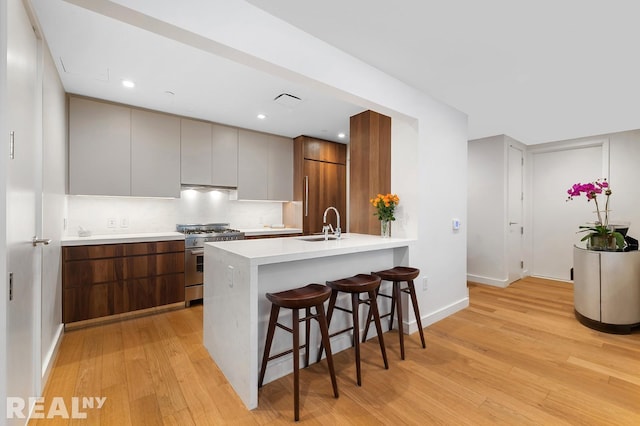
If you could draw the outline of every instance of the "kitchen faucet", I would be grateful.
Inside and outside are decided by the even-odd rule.
[[[324,239],[328,241],[328,231],[331,230],[334,234],[337,239],[341,239],[340,216],[338,211],[335,207],[331,206],[324,211],[323,220],[324,225],[323,227]],[[336,215],[337,221],[337,225],[334,231],[331,224],[326,225],[327,218],[327,214],[330,210],[334,210]]]

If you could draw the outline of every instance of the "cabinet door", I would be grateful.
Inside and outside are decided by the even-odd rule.
[[[239,150],[238,167],[238,198],[249,200],[264,200],[268,199],[268,188],[267,184],[268,176],[269,146],[269,135],[240,129],[238,141]]]
[[[212,177],[211,183],[216,186],[231,187],[238,187],[238,129],[217,124],[212,124],[212,156],[213,160]]]
[[[268,200],[289,201],[293,199],[293,140],[288,138],[275,136],[270,136],[268,170]]]
[[[327,207],[332,206],[336,207],[341,215],[341,228],[345,231],[346,209],[346,166],[341,164],[327,163],[305,159],[304,163],[305,179],[308,183],[308,197],[303,200],[303,232],[306,234],[321,232],[323,224],[323,214]],[[335,227],[336,225],[336,220],[333,211],[326,220]]]
[[[69,193],[87,195],[113,195],[128,196],[131,192],[130,131],[131,109],[126,107],[74,97],[70,97],[69,102]]]
[[[180,119],[174,116],[142,110],[132,109],[131,120],[131,195],[135,196],[180,197]]]
[[[212,185],[212,127],[211,123],[186,119],[181,119],[181,135],[180,139],[181,147],[181,183],[185,184]]]

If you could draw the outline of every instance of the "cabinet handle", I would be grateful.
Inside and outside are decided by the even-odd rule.
[[[308,205],[309,187],[309,177],[305,175],[305,217],[309,216],[308,215]]]

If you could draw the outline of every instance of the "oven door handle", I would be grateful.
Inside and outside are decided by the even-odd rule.
[[[191,255],[203,255],[204,253],[204,249],[194,249],[190,250]]]

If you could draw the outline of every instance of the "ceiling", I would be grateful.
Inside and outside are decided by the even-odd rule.
[[[469,117],[469,140],[504,133],[528,145],[640,128],[640,116],[634,108],[640,96],[640,57],[637,53],[640,29],[636,22],[640,7],[636,0],[605,2],[598,0],[528,1],[478,0],[401,0],[394,2],[379,0],[325,0],[318,2],[283,0],[248,0],[252,4],[273,15],[466,113]],[[308,86],[270,75],[61,0],[32,0],[66,90],[70,92],[292,137],[303,134],[339,141],[336,133],[348,131],[348,118],[365,108],[330,97]],[[190,28],[205,28],[212,16],[197,11],[207,3],[194,0],[183,3]],[[302,102],[292,108],[272,102],[282,92],[302,98]],[[129,77],[138,83],[134,90],[124,90],[119,83]],[[145,6],[161,8],[163,3],[144,0]],[[73,0],[77,3],[111,3],[103,1]],[[266,113],[268,119],[257,121],[257,113]]]

